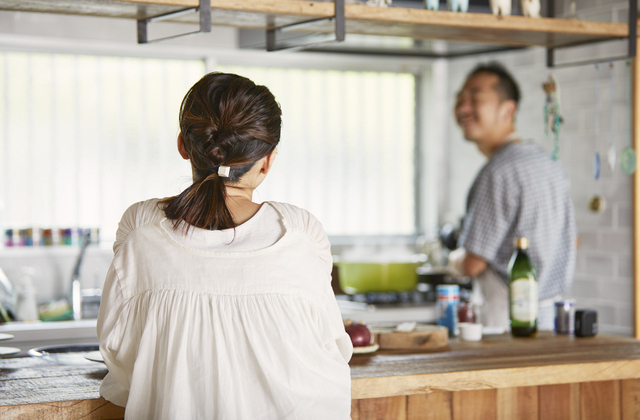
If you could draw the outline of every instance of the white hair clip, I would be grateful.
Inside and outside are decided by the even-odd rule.
[[[228,166],[220,165],[218,168],[218,174],[221,178],[222,177],[228,178],[230,174],[230,167]]]

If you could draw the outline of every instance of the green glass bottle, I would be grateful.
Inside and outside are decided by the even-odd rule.
[[[537,331],[538,303],[538,286],[535,269],[526,251],[528,248],[529,242],[527,238],[522,237],[516,239],[514,244],[516,249],[513,254],[508,267],[510,320],[511,330],[512,335],[518,337],[530,337],[535,335]]]

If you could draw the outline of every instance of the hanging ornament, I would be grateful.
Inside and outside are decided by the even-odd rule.
[[[554,146],[552,154],[552,159],[557,161],[559,153],[559,138],[560,126],[564,121],[560,113],[559,87],[553,75],[550,74],[548,78],[547,82],[543,83],[543,87],[546,97],[544,109],[545,129],[545,135],[548,137],[551,132],[554,134]]]
[[[616,162],[616,151],[614,141],[614,126],[613,107],[614,85],[614,68],[613,63],[610,63],[610,101],[609,105],[610,113],[610,129],[609,138],[608,161],[608,165],[612,173],[614,171]]]
[[[620,154],[620,163],[622,172],[627,175],[630,175],[634,173],[636,169],[636,153],[631,144],[631,132],[632,106],[630,98],[631,86],[631,79],[630,70],[631,62],[627,61],[626,65],[627,95],[626,94],[627,105],[629,112],[629,116],[627,119],[627,146],[623,148]]]
[[[599,195],[595,195],[590,198],[588,206],[589,206],[589,210],[590,210],[595,213],[602,213],[605,211],[607,206],[607,202],[605,198]]]
[[[627,175],[631,175],[635,172],[636,166],[636,154],[634,149],[630,146],[626,146],[621,152],[620,156],[620,160],[621,168],[622,172]]]

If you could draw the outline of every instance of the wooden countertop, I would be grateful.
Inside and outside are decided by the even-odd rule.
[[[481,342],[465,342],[453,338],[445,350],[419,353],[379,352],[368,355],[355,355],[350,363],[352,379],[352,395],[354,399],[407,395],[439,391],[453,391],[516,387],[620,379],[640,378],[640,341],[632,338],[605,336],[579,338],[542,332],[535,338],[514,338],[507,334],[483,337]]]
[[[108,369],[102,364],[93,362],[76,366],[56,365],[40,359],[28,357],[0,359],[0,418],[4,420],[15,419],[120,419],[124,417],[124,409],[108,402],[100,397],[98,389]]]
[[[640,378],[640,341],[631,338],[604,336],[589,338],[575,338],[571,336],[556,336],[550,333],[540,333],[537,338],[517,339],[508,335],[486,336],[479,342],[463,342],[456,339],[451,340],[447,348],[437,351],[415,353],[392,351],[377,352],[369,355],[355,355],[350,363],[352,376],[352,398],[358,399],[429,393],[435,391],[456,391],[501,388],[623,379]],[[93,363],[80,366],[63,366],[32,358],[10,358],[0,360],[0,419],[21,418],[80,418],[103,419],[122,418],[124,410],[99,398],[98,387],[107,371],[103,364]]]

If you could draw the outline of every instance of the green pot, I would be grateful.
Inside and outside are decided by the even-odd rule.
[[[386,263],[364,262],[347,262],[341,261],[335,263],[339,270],[339,280],[342,290],[349,294],[357,294],[375,292],[394,292],[411,291],[415,289],[418,277],[416,271],[420,263],[414,262],[392,262]]]

